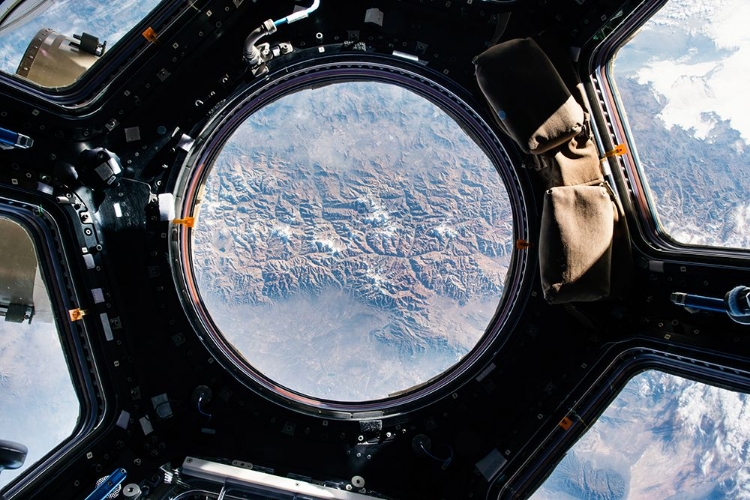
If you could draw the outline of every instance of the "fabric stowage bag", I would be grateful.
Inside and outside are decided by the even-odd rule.
[[[533,39],[527,38],[508,41],[490,48],[475,59],[477,82],[495,112],[500,127],[527,153],[540,154],[564,143],[583,131],[586,114],[566,85],[550,60]]]
[[[539,261],[542,289],[548,302],[557,304],[581,301],[593,301],[622,294],[628,286],[632,259],[626,222],[620,204],[604,180],[597,149],[591,135],[583,89],[569,61],[556,50],[557,62],[568,78],[564,80],[551,60],[532,38],[507,41],[490,48],[475,59],[477,81],[492,109],[498,126],[511,137],[528,156],[525,164],[535,171],[545,191],[539,238]]]
[[[559,186],[551,188],[545,193],[539,240],[540,270],[543,290],[546,299],[553,303],[564,303],[574,301],[593,301],[610,296],[610,270],[612,263],[612,246],[616,209],[607,187],[599,183],[592,185]]]

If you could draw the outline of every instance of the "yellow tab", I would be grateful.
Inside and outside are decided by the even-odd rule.
[[[87,313],[87,311],[77,308],[78,309],[73,309],[69,310],[69,314],[70,320],[74,322],[77,321],[81,320]]]
[[[605,154],[602,158],[602,159],[607,158],[609,158],[617,156],[621,156],[628,153],[626,152],[628,152],[626,144],[623,143],[618,145],[612,150],[606,153]]]
[[[157,41],[158,36],[156,32],[153,28],[149,27],[142,34],[149,42],[154,43]]]
[[[194,227],[195,219],[194,217],[184,217],[186,218],[174,219],[172,222],[177,225],[183,225],[187,227],[192,228]]]

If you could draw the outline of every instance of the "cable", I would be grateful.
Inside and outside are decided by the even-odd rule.
[[[453,458],[453,451],[451,447],[447,445],[443,445],[441,446],[447,448],[450,454],[447,459],[442,459],[437,457],[429,452],[425,447],[423,443],[420,443],[420,446],[427,456],[439,462],[443,462],[441,467],[444,471],[451,463]]]
[[[207,424],[209,423],[212,417],[212,414],[209,414],[203,411],[201,404],[203,399],[202,393],[199,397],[198,401],[198,405],[197,405],[199,413],[206,417],[208,417],[208,419],[206,423]]]
[[[584,419],[576,412],[571,408],[569,408],[569,415],[571,415],[575,417],[579,422],[583,424],[584,428],[584,433],[589,431],[590,427]]]
[[[290,24],[292,23],[308,17],[310,13],[314,12],[318,8],[320,4],[320,0],[314,0],[312,5],[308,8],[302,11],[297,12],[289,15],[289,16],[274,21],[274,25],[277,27],[286,24]]]
[[[197,495],[201,495],[207,497],[213,498],[214,499],[218,499],[219,495],[217,493],[206,490],[194,489],[187,491],[183,492],[174,497],[172,500],[184,500],[190,497],[193,497]]]

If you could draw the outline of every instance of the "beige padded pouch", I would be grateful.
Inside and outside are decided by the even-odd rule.
[[[545,194],[539,244],[541,281],[545,298],[551,303],[564,303],[576,301],[593,301],[609,296],[611,285],[612,248],[615,214],[615,206],[606,187],[600,183],[593,185],[560,186],[549,189]]]
[[[499,125],[526,153],[541,154],[566,142],[583,131],[586,114],[566,86],[550,60],[532,38],[510,40],[492,47],[475,58],[477,82],[494,111]]]

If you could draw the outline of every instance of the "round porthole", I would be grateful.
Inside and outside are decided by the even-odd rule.
[[[390,67],[338,66],[290,73],[237,99],[209,127],[197,145],[183,177],[182,215],[196,217],[193,229],[180,228],[178,252],[186,305],[193,311],[207,344],[252,386],[307,405],[332,408],[388,407],[432,393],[459,377],[499,339],[510,317],[527,261],[514,244],[526,235],[525,211],[518,181],[501,145],[484,122],[453,94],[417,75]]]

